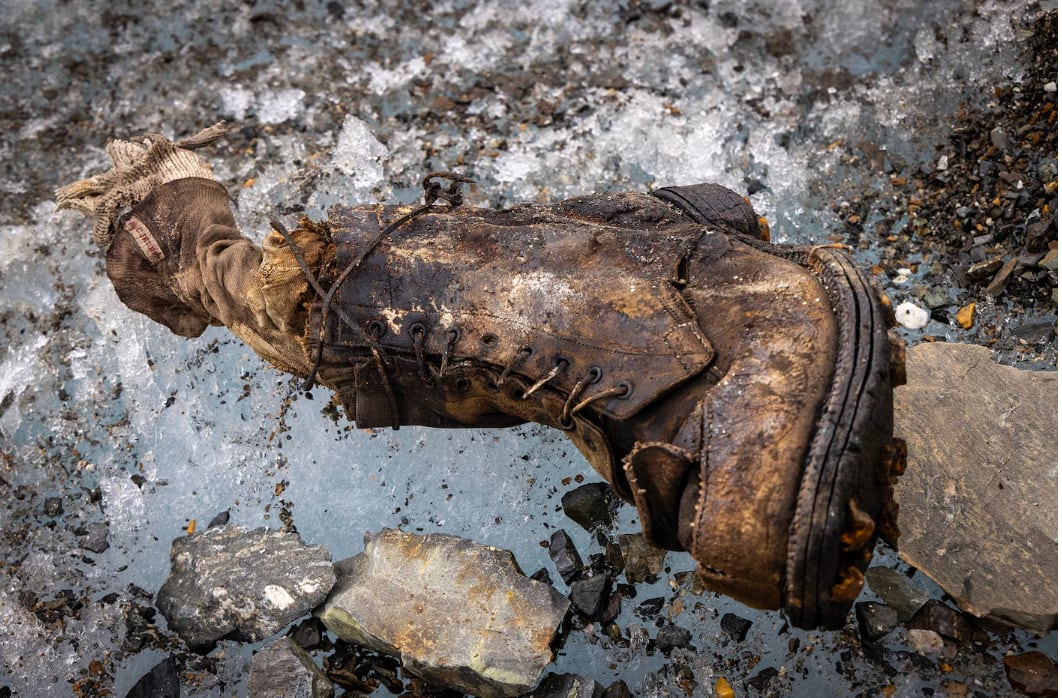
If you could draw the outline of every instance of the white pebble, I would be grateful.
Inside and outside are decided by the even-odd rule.
[[[903,327],[914,330],[920,329],[926,326],[930,320],[930,315],[928,311],[910,302],[905,301],[896,308],[895,315],[896,319]]]
[[[1045,83],[1043,87],[1044,91],[1049,93],[1053,93],[1057,91],[1057,85],[1055,81],[1051,81],[1046,83]]]

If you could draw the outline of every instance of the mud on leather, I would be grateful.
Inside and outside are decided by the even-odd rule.
[[[706,586],[757,608],[783,608],[793,624],[807,628],[840,626],[859,591],[877,534],[892,535],[890,482],[902,469],[902,444],[892,436],[892,387],[903,381],[902,345],[889,339],[889,313],[866,278],[840,246],[775,246],[746,199],[714,184],[667,187],[648,193],[589,195],[547,205],[526,204],[499,211],[462,205],[463,176],[439,172],[424,178],[425,199],[417,205],[336,206],[324,221],[301,220],[290,232],[278,221],[260,248],[236,229],[227,193],[195,150],[225,134],[221,124],[175,143],[154,134],[108,144],[113,169],[57,190],[58,204],[93,216],[95,241],[106,250],[106,270],[121,301],[184,337],[197,337],[209,325],[224,325],[276,367],[332,389],[357,427],[504,427],[533,421],[562,430],[618,495],[635,504],[649,543],[690,553]]]

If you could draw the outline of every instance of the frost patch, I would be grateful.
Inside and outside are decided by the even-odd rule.
[[[381,183],[383,179],[382,159],[387,155],[387,149],[376,138],[365,122],[355,116],[347,115],[339,134],[333,155],[332,166],[353,179],[352,185],[357,188],[368,188]]]

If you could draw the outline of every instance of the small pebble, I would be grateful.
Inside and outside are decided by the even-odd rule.
[[[1028,696],[1057,696],[1057,668],[1052,660],[1041,652],[1033,651],[1004,657],[1004,666],[1007,677],[1013,687]]]
[[[1048,251],[1046,255],[1038,262],[1038,266],[1049,271],[1057,271],[1058,265],[1057,256],[1058,258],[1057,248]]]
[[[656,645],[660,652],[666,655],[676,648],[681,648],[688,647],[692,637],[691,632],[687,629],[680,626],[672,625],[666,625],[659,630],[656,640]]]
[[[62,514],[64,510],[63,511],[62,499],[59,497],[50,497],[45,500],[45,514],[50,517],[56,517]]]
[[[726,679],[722,677],[718,677],[715,683],[714,690],[714,695],[718,698],[734,698],[735,694],[734,690]]]
[[[905,328],[915,330],[924,328],[928,324],[930,317],[930,313],[926,310],[910,302],[906,301],[898,306],[895,311],[896,320]]]
[[[929,657],[935,657],[943,650],[944,644],[943,639],[936,631],[921,629],[908,629],[907,632],[912,648],[921,655]]]
[[[974,316],[976,305],[975,303],[970,303],[959,310],[956,315],[956,320],[963,329],[969,329],[973,327],[974,321]]]
[[[752,625],[752,621],[738,616],[731,613],[726,613],[722,618],[720,622],[721,627],[724,632],[737,642],[743,642],[748,632]]]

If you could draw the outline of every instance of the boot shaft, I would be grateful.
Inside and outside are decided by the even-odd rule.
[[[567,424],[581,403],[614,420],[628,420],[671,389],[704,370],[715,354],[680,292],[682,262],[705,232],[652,197],[629,194],[565,202],[564,207],[524,206],[506,211],[462,209],[424,215],[393,232],[366,256],[340,290],[335,304],[349,313],[352,323],[332,314],[322,335],[320,302],[311,314],[309,340],[323,336],[327,351],[369,356],[375,351],[418,360],[417,375],[444,374],[453,367],[467,362],[492,369],[501,381],[520,375],[533,393],[543,389],[566,396],[563,419],[535,420]],[[376,231],[404,212],[398,207],[363,207],[332,210],[329,218],[337,248],[337,269],[343,269],[369,245]],[[362,426],[409,424],[414,415],[387,415],[381,424],[371,415],[379,415],[370,380],[362,380],[365,389],[344,399],[349,414]],[[351,391],[337,386],[343,396]]]

